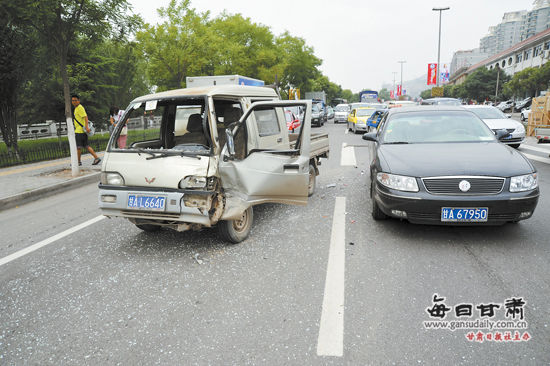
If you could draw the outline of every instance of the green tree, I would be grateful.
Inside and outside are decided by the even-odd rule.
[[[487,99],[494,99],[497,80],[497,72],[498,74],[499,82],[498,89],[498,95],[502,94],[503,85],[511,78],[502,70],[496,70],[498,69],[489,70],[484,67],[478,69],[468,76],[465,81],[461,85],[463,88],[464,97],[470,99],[476,100],[481,102]]]
[[[278,48],[281,59],[282,69],[282,75],[280,78],[281,87],[287,90],[292,87],[301,89],[302,95],[307,91],[313,90],[313,82],[321,74],[317,67],[321,65],[321,60],[314,55],[313,47],[307,46],[304,39],[292,36],[288,32],[284,32],[281,36],[277,38],[275,42]]]
[[[184,0],[179,3],[175,0],[171,0],[167,8],[159,8],[158,13],[164,21],[160,24],[153,26],[146,24],[143,30],[138,32],[136,36],[147,64],[147,75],[151,83],[160,91],[185,87],[185,76],[214,75],[216,68],[214,56],[223,42],[208,25],[208,12],[202,14],[190,7],[190,0]]]
[[[109,0],[108,2],[96,0],[43,0],[39,1],[29,0],[22,0],[15,2],[3,0],[1,4],[9,14],[16,18],[20,22],[28,25],[35,29],[42,42],[54,51],[56,58],[63,87],[63,94],[65,105],[65,116],[67,121],[71,151],[71,158],[73,176],[78,175],[78,167],[76,157],[76,146],[74,138],[74,130],[72,122],[69,76],[67,72],[69,49],[78,36],[93,39],[101,39],[112,31],[112,24],[120,24],[124,26],[132,21],[126,21],[125,13],[128,9],[128,4],[126,0]]]
[[[2,11],[0,14],[0,131],[9,153],[18,155],[17,132],[17,117],[18,93],[27,79],[28,73],[32,72],[32,59],[29,55],[36,43],[32,30],[15,24],[10,16]]]
[[[386,101],[391,99],[390,95],[390,91],[386,88],[382,88],[379,92],[379,98]]]

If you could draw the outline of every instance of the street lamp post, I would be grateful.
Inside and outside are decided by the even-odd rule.
[[[401,79],[400,83],[401,91],[401,95],[403,95],[403,89],[404,91],[403,86],[403,63],[406,63],[406,61],[399,61],[397,62],[401,64]]]
[[[451,7],[446,7],[444,8],[434,8],[431,10],[435,11],[439,11],[439,33],[438,50],[437,69],[437,79],[436,86],[439,87],[440,79],[440,53],[441,33],[441,17],[442,11],[449,10],[450,8]]]

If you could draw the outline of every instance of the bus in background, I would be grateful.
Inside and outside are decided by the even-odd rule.
[[[365,103],[377,103],[378,101],[378,93],[377,91],[369,90],[364,90],[359,93],[360,101],[360,102]]]

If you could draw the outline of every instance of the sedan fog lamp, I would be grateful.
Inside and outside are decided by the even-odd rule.
[[[532,214],[532,211],[528,211],[526,212],[522,212],[519,217],[521,219],[529,218]]]
[[[405,218],[407,217],[407,213],[405,211],[395,210],[391,210],[391,213],[396,216],[398,217]]]
[[[414,192],[418,192],[419,190],[417,183],[416,178],[412,177],[396,175],[387,173],[377,173],[377,180],[383,185],[389,188],[402,191]]]
[[[538,187],[538,183],[537,174],[533,173],[534,174],[530,174],[519,176],[511,177],[510,186],[510,192],[519,192],[532,190]]]
[[[124,179],[119,173],[113,172],[102,172],[101,175],[101,183],[104,184],[109,185],[122,186],[125,184]]]

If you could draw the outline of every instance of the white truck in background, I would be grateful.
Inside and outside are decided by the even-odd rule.
[[[264,81],[244,76],[238,75],[219,75],[215,76],[202,76],[186,77],[186,88],[197,87],[211,86],[224,85],[234,85],[257,86],[263,86],[265,85]]]

